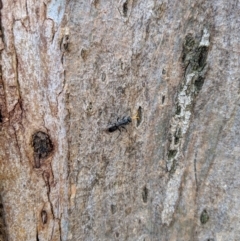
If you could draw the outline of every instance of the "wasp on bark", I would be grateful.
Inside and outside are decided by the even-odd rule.
[[[107,131],[111,133],[117,131],[117,129],[120,133],[121,135],[121,130],[123,129],[127,131],[128,130],[124,127],[127,125],[131,123],[133,119],[135,119],[140,118],[137,115],[132,117],[128,116],[125,116],[121,118],[118,117],[116,122],[110,125],[112,126],[108,127]]]
[[[126,130],[125,126],[132,122],[132,119],[129,115],[128,117],[124,117],[121,119],[117,118],[117,122],[113,123],[112,126],[111,125],[108,129],[109,132],[113,132],[117,130],[119,130],[121,133],[121,128]]]

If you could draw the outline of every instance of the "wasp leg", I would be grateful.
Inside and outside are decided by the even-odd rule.
[[[124,126],[120,126],[126,131],[127,133],[127,130]]]
[[[115,139],[117,140],[121,134],[121,130],[118,126],[117,128],[119,131],[120,132],[117,138]]]

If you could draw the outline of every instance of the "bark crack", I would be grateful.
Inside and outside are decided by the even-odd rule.
[[[184,69],[184,76],[180,86],[177,96],[175,115],[171,119],[169,134],[169,139],[166,166],[168,171],[173,174],[176,170],[181,153],[183,144],[183,139],[188,129],[190,122],[193,108],[196,98],[202,87],[204,83],[205,76],[208,69],[206,60],[207,60],[208,49],[209,45],[209,34],[206,28],[203,32],[202,38],[200,41],[196,39],[190,34],[185,37],[185,41],[183,45],[182,58]]]
[[[16,82],[18,91],[19,99],[20,100],[22,100],[21,95],[20,87],[19,76],[18,71],[19,67],[19,63],[17,54],[15,46],[14,45],[15,58],[16,62],[15,66],[16,70]]]
[[[194,159],[194,172],[195,178],[196,188],[196,192],[198,192],[198,184],[197,169],[197,163],[196,165],[197,159],[197,152]]]
[[[27,0],[25,2],[25,7],[27,16],[29,16],[28,7]]]
[[[4,207],[2,197],[0,194],[0,240],[2,241],[6,241],[8,240],[7,229],[5,217]]]
[[[162,214],[162,222],[168,225],[172,222],[173,217],[179,198],[179,189],[181,185],[184,172],[183,166],[180,162],[183,158],[183,154],[182,150],[184,141],[182,140],[186,134],[191,121],[191,117],[196,97],[201,89],[202,88],[207,70],[207,62],[206,64],[209,44],[209,33],[205,28],[201,40],[193,37],[192,34],[188,34],[185,38],[182,54],[182,61],[184,66],[185,72],[177,95],[176,108],[175,114],[172,118],[170,123],[169,138],[166,159],[166,167],[171,177],[167,185],[166,196],[163,204],[164,208]]]
[[[16,128],[13,126],[14,134],[17,147],[19,154],[20,161],[22,164],[22,157],[21,150],[18,139],[17,134]]]

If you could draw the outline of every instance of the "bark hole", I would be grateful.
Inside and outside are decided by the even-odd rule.
[[[207,223],[209,219],[209,215],[207,211],[204,209],[201,214],[200,219],[200,220],[202,224],[206,224]]]
[[[142,198],[144,203],[147,203],[148,197],[148,190],[146,186],[143,188],[142,194]]]
[[[174,158],[176,156],[177,152],[177,150],[169,150],[168,155],[168,159]]]
[[[47,213],[44,209],[43,211],[42,209],[41,214],[42,223],[45,224],[47,223]]]
[[[112,203],[111,208],[111,212],[112,214],[116,213],[116,205],[113,205]]]
[[[163,95],[162,98],[162,104],[164,104],[165,100],[165,95]]]
[[[196,80],[194,84],[195,86],[195,90],[197,94],[200,90],[201,90],[204,83],[204,78],[200,76],[199,76],[197,80]]]
[[[48,134],[47,134],[43,132],[39,131],[35,133],[32,138],[32,144],[34,151],[34,156],[35,166],[36,168],[40,168],[40,160],[45,158],[49,156],[53,149],[53,145],[51,140]]]
[[[141,124],[142,120],[142,108],[140,105],[137,112],[137,118],[138,116],[137,121],[137,127]]]
[[[123,13],[124,17],[127,17],[128,9],[128,0],[123,4]]]
[[[65,35],[62,39],[61,45],[61,49],[67,51],[69,46],[69,35]]]

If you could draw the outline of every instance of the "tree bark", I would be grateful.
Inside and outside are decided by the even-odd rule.
[[[0,147],[0,176],[1,182],[0,205],[0,240],[19,241],[61,241],[125,240],[148,241],[201,241],[240,240],[239,191],[240,170],[239,99],[239,27],[240,1],[206,0],[195,1],[125,0],[114,1],[94,0],[90,1],[64,0],[2,0],[0,28]]]

